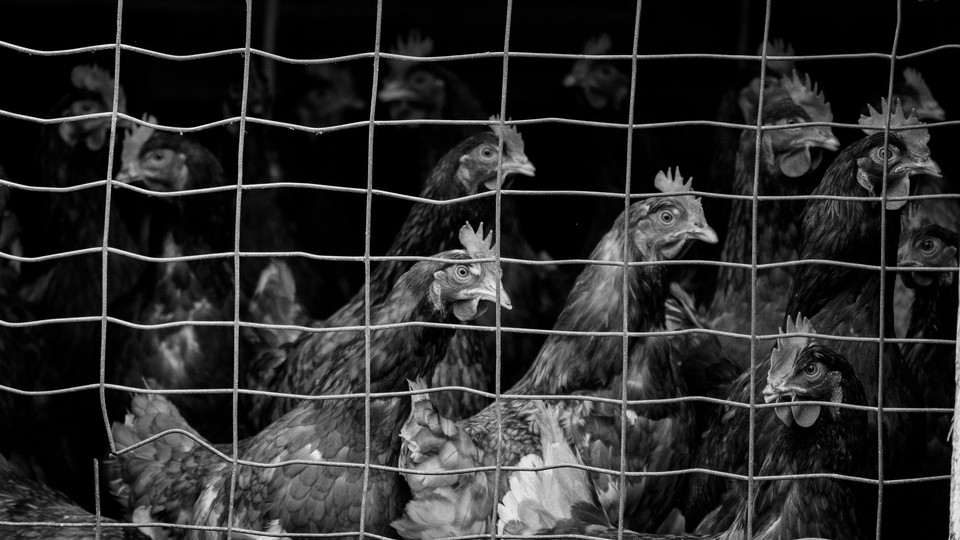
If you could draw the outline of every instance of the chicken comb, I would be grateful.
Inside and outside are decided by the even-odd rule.
[[[807,336],[782,336],[777,339],[776,345],[771,353],[771,366],[768,375],[768,382],[781,377],[792,368],[792,361],[800,352],[810,344],[811,338]],[[812,323],[805,317],[798,313],[795,319],[788,316],[785,329],[780,329],[779,334],[789,334],[800,333],[811,334],[816,333]]]
[[[106,70],[96,65],[76,65],[71,72],[71,82],[76,88],[96,93],[100,95],[103,103],[109,107],[112,107],[113,100],[114,80]],[[118,101],[118,112],[125,112],[125,96],[121,86]]]
[[[136,161],[145,142],[153,136],[155,129],[151,127],[135,124],[127,128],[122,150],[121,159],[123,164],[127,164]],[[150,123],[156,124],[157,120],[155,116],[144,114],[143,120]]]
[[[793,102],[805,110],[813,122],[830,122],[833,118],[831,106],[825,101],[823,93],[819,90],[815,82],[812,82],[807,73],[802,80],[797,70],[793,70],[790,75],[784,74],[781,79],[781,86],[788,94]]]
[[[471,258],[478,259],[493,258],[494,254],[492,248],[492,230],[484,238],[483,229],[483,223],[474,231],[468,221],[459,231],[459,240]]]
[[[672,171],[668,168],[666,173],[659,171],[654,180],[654,184],[657,189],[664,193],[674,193],[686,191],[692,191],[692,177],[684,184],[683,179],[678,166]]]
[[[891,128],[918,126],[914,129],[892,132],[897,134],[904,141],[910,153],[919,158],[929,158],[930,151],[927,145],[930,138],[929,132],[920,121],[915,110],[910,113],[909,117],[905,116],[902,105],[899,99],[896,100],[896,108],[892,112],[889,105],[885,98],[881,98],[881,112],[876,110],[868,103],[869,116],[861,115],[858,123],[866,134],[883,133],[887,117],[889,115]]]
[[[505,146],[510,154],[523,154],[524,150],[524,142],[516,127],[504,124],[500,124],[501,121],[498,115],[493,115],[488,120],[495,123],[490,126],[491,131],[499,137],[502,135]]]
[[[390,48],[388,52],[405,56],[422,57],[426,57],[432,54],[434,45],[431,37],[422,38],[419,30],[414,29],[409,32],[406,41],[402,36],[398,36],[396,45]],[[387,59],[388,63],[395,72],[402,72],[412,65],[412,61],[399,59]]]
[[[795,56],[795,51],[792,45],[779,38],[767,42],[767,56]],[[775,60],[766,62],[768,69],[784,75],[789,73],[794,70],[795,64],[795,60]],[[757,55],[762,55],[763,49],[761,44],[758,48]]]
[[[612,47],[612,41],[608,33],[603,33],[595,38],[587,40],[583,49],[583,54],[592,55],[601,55],[609,53]]]

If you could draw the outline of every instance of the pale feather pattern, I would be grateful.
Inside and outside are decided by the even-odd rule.
[[[558,521],[573,518],[573,508],[579,504],[593,505],[591,483],[587,472],[580,468],[564,467],[539,471],[529,470],[515,472],[509,479],[509,490],[498,507],[498,534],[529,535],[554,527]],[[561,465],[582,465],[581,461],[571,450],[560,424],[560,411],[557,407],[544,408],[541,402],[537,402],[538,413],[535,422],[541,437],[542,455],[531,454],[521,458],[517,467],[533,469]]]
[[[471,468],[483,465],[484,452],[475,446],[468,433],[453,422],[438,415],[431,402],[429,392],[412,396],[413,407],[409,416],[399,432],[403,449],[399,461],[399,468],[415,471],[403,474],[413,493],[413,499],[407,503],[404,517],[391,524],[403,537],[430,539],[485,532],[488,512],[485,505],[473,503],[489,493],[488,478],[485,473],[438,475],[418,473]],[[409,382],[411,391],[426,391],[427,383],[422,379]],[[444,526],[451,523],[475,525],[470,528]]]

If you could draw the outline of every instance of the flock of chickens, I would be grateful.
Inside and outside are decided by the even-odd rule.
[[[0,178],[0,320],[0,390],[0,538],[273,538],[295,533],[371,534],[412,540],[484,534],[541,534],[636,538],[873,538],[879,521],[886,537],[945,537],[951,413],[878,412],[868,407],[953,408],[955,339],[960,209],[951,197],[905,198],[953,191],[929,149],[926,122],[946,118],[918,71],[903,69],[892,100],[865,94],[862,111],[837,112],[843,122],[859,117],[863,137],[844,146],[830,128],[834,116],[823,89],[782,59],[724,98],[718,120],[767,126],[758,140],[755,130],[718,129],[711,177],[692,183],[670,162],[653,178],[632,178],[633,190],[657,193],[631,203],[603,197],[582,210],[583,233],[563,240],[591,264],[559,264],[527,239],[510,198],[497,199],[496,191],[538,173],[518,128],[493,117],[486,125],[428,124],[394,130],[395,142],[376,146],[396,168],[374,166],[374,174],[403,176],[420,192],[385,253],[398,259],[372,260],[368,285],[335,304],[348,285],[308,257],[243,257],[234,265],[236,211],[242,252],[329,251],[364,234],[363,222],[334,223],[337,193],[315,191],[324,201],[310,213],[276,190],[254,188],[237,195],[236,125],[218,146],[120,119],[113,154],[109,114],[45,125],[35,178]],[[378,108],[390,119],[484,119],[477,96],[440,62],[390,61],[382,79]],[[298,132],[283,140],[264,136],[261,124],[247,123],[243,159],[244,184],[284,181],[322,142]],[[580,58],[563,81],[594,120],[625,112],[630,77],[610,62]],[[111,112],[115,81],[101,67],[77,66],[52,117]],[[311,87],[291,107],[299,124],[330,125],[366,105],[341,84]],[[272,98],[254,72],[246,114],[269,118]],[[622,193],[625,172],[597,167],[596,189]],[[432,41],[412,33],[395,52],[428,57]],[[721,265],[682,264],[717,243]],[[879,517],[877,477],[887,480],[938,477],[938,482],[884,484]],[[585,54],[604,54],[611,46],[604,35],[585,44]],[[506,366],[523,374],[508,388],[495,383]],[[559,333],[491,331],[498,321],[504,328],[551,328]],[[336,81],[337,65],[324,65],[310,76]],[[789,57],[793,49],[775,41],[766,54]],[[696,192],[732,193],[742,198],[701,199]],[[224,105],[230,117],[239,105],[235,88]],[[31,396],[30,392],[71,387],[80,391]]]

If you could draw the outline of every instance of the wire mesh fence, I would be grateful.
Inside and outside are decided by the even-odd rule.
[[[373,51],[325,58],[293,58],[253,47],[255,3],[246,0],[243,47],[174,55],[123,41],[124,0],[117,0],[115,43],[43,51],[0,40],[2,49],[37,56],[58,56],[113,51],[112,107],[109,112],[47,118],[0,109],[0,117],[49,126],[97,118],[110,120],[106,179],[64,187],[40,186],[0,178],[0,184],[16,190],[46,193],[67,193],[103,187],[105,195],[101,246],[34,256],[0,253],[4,260],[28,264],[95,254],[101,254],[101,313],[97,315],[0,321],[0,327],[19,328],[84,322],[100,324],[99,381],[57,389],[27,390],[0,385],[1,391],[33,398],[85,391],[97,391],[111,455],[123,455],[172,435],[187,437],[229,465],[226,527],[142,522],[127,524],[101,521],[99,468],[95,462],[95,521],[82,524],[96,528],[97,538],[106,529],[121,527],[166,527],[261,537],[383,536],[365,529],[371,504],[362,496],[355,530],[304,534],[242,527],[235,515],[241,467],[266,469],[296,466],[334,467],[361,470],[360,494],[369,491],[372,472],[411,473],[411,469],[371,462],[374,401],[455,390],[494,400],[496,440],[506,438],[500,403],[506,400],[578,401],[619,406],[619,456],[627,456],[629,407],[685,403],[711,403],[745,409],[749,414],[747,474],[690,467],[666,471],[628,471],[624,458],[617,469],[570,463],[561,467],[615,475],[620,486],[617,514],[621,526],[626,516],[627,478],[706,474],[747,482],[746,501],[755,500],[757,483],[786,479],[829,478],[877,485],[875,537],[881,538],[884,486],[948,480],[949,476],[885,479],[883,415],[918,413],[954,413],[947,407],[892,407],[884,405],[884,348],[913,343],[953,345],[956,340],[888,337],[886,317],[879,317],[878,338],[797,331],[787,336],[826,338],[839,342],[878,343],[877,404],[859,405],[811,400],[811,404],[877,414],[877,478],[831,473],[760,475],[756,458],[756,411],[776,407],[778,403],[757,403],[753,392],[748,403],[700,395],[658,399],[629,399],[628,377],[621,377],[618,397],[504,393],[501,336],[510,334],[621,338],[621,373],[629,373],[630,339],[705,335],[750,340],[749,388],[756,388],[762,360],[754,344],[784,336],[758,331],[757,280],[760,271],[814,265],[877,271],[882,282],[891,280],[887,240],[888,202],[888,166],[882,166],[883,189],[874,196],[811,195],[762,195],[759,189],[763,134],[802,127],[819,126],[842,129],[861,129],[859,124],[823,121],[767,126],[759,113],[755,124],[708,120],[636,122],[641,65],[646,62],[680,62],[689,59],[757,63],[760,69],[757,111],[763,111],[767,69],[771,61],[835,61],[876,59],[887,63],[886,101],[893,103],[895,77],[901,62],[960,48],[960,44],[946,43],[902,54],[899,42],[903,20],[901,1],[892,2],[897,12],[889,52],[874,52],[779,56],[767,54],[774,1],[764,3],[760,54],[669,53],[641,55],[641,23],[646,5],[634,4],[631,54],[580,54],[514,51],[511,40],[515,6],[512,0],[505,2],[503,45],[500,51],[417,57],[383,50],[384,2],[376,2]],[[501,239],[504,197],[582,196],[623,201],[627,214],[634,200],[667,197],[672,194],[644,190],[647,180],[634,173],[635,133],[694,126],[755,132],[752,195],[693,190],[689,194],[708,199],[749,201],[752,213],[750,264],[711,260],[613,261],[573,258],[543,261],[501,256],[499,240],[491,257],[477,261],[531,266],[601,265],[622,267],[624,273],[636,267],[711,266],[750,271],[750,333],[705,329],[631,331],[629,316],[631,301],[627,280],[621,280],[622,331],[553,330],[502,325],[500,288],[495,299],[493,326],[471,328],[495,335],[494,390],[452,386],[406,391],[375,391],[371,375],[371,342],[376,331],[414,327],[460,329],[462,325],[424,322],[373,323],[370,278],[375,263],[388,261],[452,263],[457,259],[403,255],[378,256],[372,245],[375,196],[441,207],[492,197],[495,210],[494,237]],[[584,189],[511,190],[498,183],[492,191],[442,201],[375,187],[378,128],[414,125],[459,126],[498,126],[498,177],[504,176],[504,126],[563,125],[625,131],[623,193]],[[364,280],[363,325],[323,327],[294,324],[270,324],[242,319],[241,263],[245,260],[279,257],[362,263]],[[243,81],[238,116],[196,125],[168,125],[126,114],[120,105],[124,53],[177,62],[188,62],[234,55],[243,56]],[[242,459],[240,396],[259,396],[314,401],[363,399],[363,462],[290,458],[264,462]],[[364,246],[362,255],[332,255],[301,251],[246,251],[241,249],[243,200],[247,194],[287,188],[364,196]],[[232,386],[228,388],[178,389],[142,388],[108,381],[108,326],[112,324],[143,331],[208,326],[232,329]],[[303,394],[242,387],[242,329],[272,329],[314,333],[363,332],[364,349],[363,392]],[[881,209],[879,260],[875,265],[817,258],[761,264],[758,258],[758,208],[761,202],[827,200],[879,202]],[[145,324],[109,314],[111,255],[152,263],[224,260],[232,263],[232,320],[180,320]],[[162,198],[234,193],[233,250],[187,255],[147,255],[110,245],[113,196],[127,191]],[[434,63],[483,59],[502,60],[498,118],[489,120],[434,119],[384,120],[377,112],[382,64],[387,60]],[[235,184],[161,192],[116,181],[115,148],[124,123],[176,133],[195,133],[236,124],[238,136]],[[309,66],[368,60],[373,67],[367,120],[316,127],[249,114],[253,61]],[[512,60],[629,60],[630,80],[625,121],[598,121],[549,116],[511,120],[508,94]],[[251,125],[321,135],[366,128],[366,187],[355,187],[304,181],[249,182],[244,161],[246,138]],[[168,429],[121,449],[115,443],[108,409],[107,391],[170,395],[215,393],[232,397],[232,422],[229,448],[216,445],[185,429]],[[458,470],[460,474],[493,472],[493,494],[503,493],[501,473],[525,470],[551,470],[561,466],[532,468],[505,464],[499,444],[493,464]],[[23,527],[77,527],[79,522],[8,522],[0,526]],[[892,134],[916,128],[891,124],[891,110],[881,131],[886,148]],[[960,124],[957,120],[945,120],[925,124],[934,132]],[[909,195],[911,200],[956,199],[956,194]],[[754,531],[754,507],[746,503],[746,530]],[[457,538],[518,537],[497,533],[494,526],[490,532]],[[624,220],[623,252],[629,251],[630,224]],[[880,314],[890,299],[880,294]],[[495,525],[498,511],[494,503],[490,519]],[[931,270],[957,272],[953,266]],[[428,476],[450,472],[418,472]]]

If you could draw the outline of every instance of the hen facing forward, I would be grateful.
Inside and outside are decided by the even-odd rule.
[[[360,519],[361,499],[367,499],[366,532],[388,535],[390,521],[401,515],[403,480],[393,472],[371,470],[366,492],[361,491],[363,469],[323,465],[329,461],[363,463],[366,454],[372,464],[395,466],[399,452],[398,432],[409,411],[409,398],[395,397],[371,400],[369,444],[365,439],[364,399],[306,400],[258,434],[240,442],[240,459],[264,463],[303,460],[318,462],[263,468],[241,466],[231,526],[270,532],[344,532],[356,530]],[[367,376],[373,393],[404,391],[408,379],[428,377],[444,356],[454,329],[415,323],[463,322],[477,317],[481,301],[499,301],[505,309],[512,306],[500,283],[500,271],[494,262],[474,262],[492,256],[490,239],[464,225],[459,234],[465,250],[446,251],[435,256],[454,262],[419,262],[403,274],[384,300],[371,308],[370,325],[401,325],[373,329],[369,345],[361,332],[354,333],[335,350],[324,354],[311,395],[324,396],[364,392]],[[172,435],[118,456],[121,475],[115,481],[120,496],[130,509],[169,523],[227,526],[230,466],[186,436]],[[118,446],[123,449],[167,428],[176,427],[193,432],[167,400],[160,396],[137,396],[125,423],[112,426]],[[294,351],[315,357],[323,345],[320,333],[309,333],[293,344]],[[190,538],[218,538],[217,534],[191,530]],[[368,344],[371,371],[365,375],[366,349]]]

